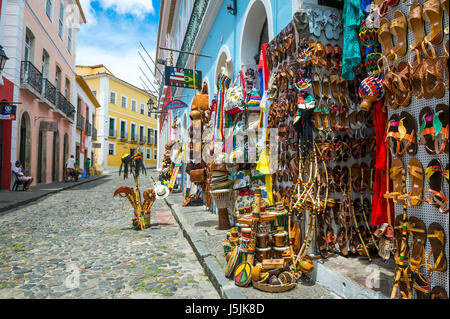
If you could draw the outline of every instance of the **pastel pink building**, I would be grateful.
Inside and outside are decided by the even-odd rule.
[[[34,177],[35,183],[47,183],[63,180],[66,160],[72,153],[72,140],[73,128],[76,118],[75,65],[76,34],[79,25],[86,22],[79,0],[8,0],[5,15],[5,47],[9,56],[8,67],[5,71],[16,87],[14,100],[20,102],[17,109],[15,122],[12,129],[12,140],[11,163],[21,159],[27,175]]]

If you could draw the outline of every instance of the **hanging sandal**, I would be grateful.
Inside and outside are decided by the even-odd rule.
[[[412,185],[411,189],[407,194],[399,196],[400,200],[406,199],[411,206],[416,206],[422,203],[423,199],[424,176],[424,172],[422,164],[415,158],[411,158],[408,165],[408,171],[410,179]]]
[[[394,17],[390,24],[390,30],[391,34],[395,36],[397,45],[392,49],[392,53],[400,56],[404,56],[407,52],[407,25],[406,18],[403,12],[397,9],[394,13]]]
[[[425,37],[425,32],[423,18],[423,10],[421,4],[416,1],[411,4],[408,14],[408,26],[410,30],[412,30],[414,37],[415,42],[411,44],[410,47],[411,50],[418,48],[421,43]]]
[[[340,251],[341,252],[343,256],[348,256],[348,252],[349,253],[347,240],[346,231],[345,227],[341,227],[338,232],[336,241],[337,241]]]
[[[443,14],[441,6],[439,0],[428,0],[424,3],[423,10],[423,21],[430,23],[430,33],[424,37],[425,39],[435,45],[441,43],[443,36],[443,24],[442,22],[443,18]]]
[[[394,78],[392,80],[392,90],[395,94],[395,100],[397,104],[403,107],[407,107],[410,103],[412,94],[410,84],[410,77],[409,72],[410,70],[408,62],[400,62],[397,67],[395,73],[393,73]]]
[[[390,31],[390,23],[388,19],[384,18],[383,17],[380,21],[380,26],[378,32],[378,41],[382,46],[382,51],[384,56],[389,60],[393,59],[394,55],[393,54],[393,49],[394,47],[392,39],[392,35]]]
[[[433,110],[429,107],[425,107],[421,109],[419,117],[421,125],[419,133],[419,144],[424,145],[426,150],[428,154],[436,154],[435,149],[435,137],[436,133],[435,122],[437,127],[439,124],[438,122],[439,118],[434,114]]]
[[[409,267],[412,272],[419,270],[422,265],[425,261],[425,248],[427,237],[427,233],[426,226],[423,221],[415,216],[411,216],[409,219],[409,225],[408,229],[413,238],[411,246],[411,257],[409,263]]]
[[[439,286],[436,286],[432,289],[431,294],[431,299],[448,299],[448,296],[446,291],[443,287]]]
[[[443,73],[444,75],[444,67],[442,63],[442,59],[436,55],[434,47],[426,40],[421,44],[426,57],[423,62],[422,77],[423,75],[422,86],[422,95],[427,99],[435,98],[440,99],[444,97],[445,93],[445,83]],[[425,44],[429,45],[431,50],[426,50]]]
[[[401,156],[407,151],[408,155],[413,156],[417,154],[417,124],[414,117],[410,113],[403,111],[400,115],[399,129],[400,137],[400,143],[407,142],[403,149],[396,156]]]
[[[356,163],[351,167],[352,185],[353,191],[357,193],[360,193],[361,189],[361,170],[360,166]]]
[[[388,147],[389,147],[390,151],[393,156],[398,156],[401,150],[401,146],[399,128],[400,120],[399,115],[394,113],[395,114],[392,114],[389,120],[388,125],[387,132],[385,140]]]
[[[401,202],[398,197],[406,193],[406,188],[405,183],[406,179],[405,175],[405,171],[403,163],[400,158],[395,158],[392,162],[390,170],[389,178],[393,181],[393,192],[384,194],[384,198],[391,199],[396,203]]]
[[[422,274],[418,271],[414,272],[414,280],[413,289],[414,287],[416,293],[417,299],[430,299],[431,297],[431,293],[430,289],[431,289],[429,281],[424,278]]]
[[[449,129],[449,106],[445,104],[436,104],[436,111],[435,116],[436,122],[432,121],[436,131],[434,137],[435,145],[435,150],[436,154],[443,154],[444,152],[448,153]]]
[[[431,250],[428,256],[427,260],[427,264],[430,264],[431,258],[431,254],[433,254],[434,264],[431,268],[427,267],[429,272],[436,271],[441,272],[445,272],[447,269],[447,263],[445,255],[445,234],[444,230],[440,224],[434,222],[429,225],[428,229],[428,233],[427,237],[430,242]]]
[[[438,208],[440,213],[447,214],[449,211],[449,202],[443,193],[443,180],[442,167],[440,161],[436,159],[430,160],[430,162],[426,170],[425,169],[426,178],[430,186],[430,189],[425,190],[425,194],[428,193],[432,193],[429,197],[425,199],[427,203]]]

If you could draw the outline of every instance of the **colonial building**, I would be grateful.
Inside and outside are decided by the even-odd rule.
[[[77,66],[77,73],[82,76],[98,100],[100,104],[96,117],[98,132],[98,142],[102,146],[97,150],[95,160],[98,169],[105,172],[118,171],[122,156],[126,154],[134,154],[140,150],[144,157],[144,163],[146,167],[155,167],[157,155],[157,126],[155,116],[151,114],[148,108],[148,101],[155,98],[145,91],[116,77],[103,64],[93,66]]]
[[[39,1],[23,0],[8,0],[4,15],[5,23],[4,46],[10,59],[7,64],[4,72],[15,85],[13,100],[19,102],[16,116],[17,120],[12,123],[11,164],[18,160],[22,161],[26,174],[34,177],[35,183],[46,183],[63,180],[65,163],[69,155],[73,132],[72,127],[75,122],[75,55],[77,31],[80,25],[86,22],[79,0],[43,0]]]
[[[96,98],[93,94],[88,85],[81,75],[76,75],[76,84],[75,88],[76,92],[76,124],[73,128],[74,143],[72,143],[71,154],[75,155],[75,159],[79,161],[81,169],[86,170],[85,162],[88,157],[91,161],[91,166],[95,167],[93,142],[97,142],[96,115],[96,109],[101,107]]]

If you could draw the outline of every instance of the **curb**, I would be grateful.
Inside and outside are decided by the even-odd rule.
[[[205,272],[222,299],[248,299],[229,279],[225,277],[224,272],[217,260],[215,256],[212,255],[201,241],[192,227],[179,212],[180,212],[179,205],[171,201],[165,200],[166,204],[168,205],[173,215],[183,232],[183,234],[191,246],[197,258],[204,269]]]
[[[93,179],[88,179],[84,181],[71,185],[63,187],[59,189],[50,191],[44,194],[42,194],[32,198],[6,206],[0,208],[0,216],[7,214],[9,210],[19,207],[38,200],[46,196],[54,194],[83,184],[100,180],[107,177],[109,175],[101,175],[97,178]]]

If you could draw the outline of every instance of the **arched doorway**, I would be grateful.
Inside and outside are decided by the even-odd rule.
[[[216,66],[214,80],[214,86],[213,91],[218,89],[217,88],[217,76],[221,73],[225,73],[229,78],[233,78],[234,69],[234,65],[228,48],[225,44],[219,51],[218,57],[216,62]]]
[[[63,147],[63,177],[64,181],[66,177],[66,172],[65,167],[67,160],[69,156],[69,138],[67,133],[64,134]]]
[[[261,45],[268,42],[271,39],[273,31],[272,20],[272,16],[268,17],[268,13],[271,15],[270,8],[266,8],[266,1],[260,0],[254,0],[253,3],[250,3],[246,13],[245,22],[242,31],[241,41],[240,62],[241,66],[254,66],[258,65],[259,57],[261,49]]]
[[[46,160],[47,138],[47,131],[45,131],[40,128],[39,129],[38,140],[37,161],[37,183],[45,183],[46,181]]]
[[[60,143],[59,132],[57,131],[53,133],[53,142],[52,169],[52,181],[54,182],[59,180],[59,171],[60,167],[59,163],[60,159]]]
[[[28,113],[24,112],[21,117],[20,121],[19,136],[19,154],[18,158],[21,162],[23,166],[26,173],[31,175],[31,138],[32,140],[31,133],[31,128],[30,117]]]

